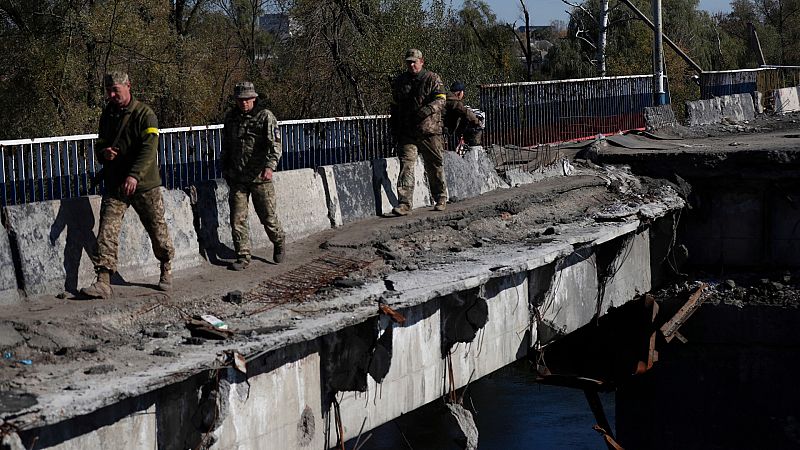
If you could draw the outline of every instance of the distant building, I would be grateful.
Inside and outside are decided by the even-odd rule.
[[[259,18],[259,25],[261,29],[270,33],[281,39],[294,36],[300,29],[300,27],[294,19],[287,14],[280,13],[278,14],[265,14]]]
[[[544,40],[551,39],[552,35],[554,31],[552,25],[544,25],[536,26],[534,25],[529,27],[531,35],[531,40]],[[517,32],[524,35],[526,31],[526,26],[520,26],[517,28]]]

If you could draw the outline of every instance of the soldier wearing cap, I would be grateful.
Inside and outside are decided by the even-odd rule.
[[[221,157],[223,177],[229,186],[230,221],[237,260],[228,267],[232,270],[244,270],[250,265],[251,253],[248,222],[248,211],[249,199],[252,194],[254,208],[266,232],[274,247],[273,256],[274,263],[281,263],[284,258],[285,235],[276,213],[276,198],[272,179],[282,152],[281,133],[275,116],[260,103],[252,82],[244,81],[235,85],[234,92],[236,105],[226,113],[224,124]]]
[[[95,147],[95,157],[103,165],[102,176],[105,186],[102,198],[99,229],[93,259],[97,279],[92,285],[81,290],[83,294],[91,298],[111,298],[110,276],[117,270],[119,236],[125,212],[132,205],[149,235],[155,256],[160,262],[159,290],[168,291],[172,285],[172,271],[171,262],[174,256],[174,249],[164,217],[165,210],[161,190],[161,180],[158,169],[157,158],[159,133],[157,119],[152,108],[132,97],[130,80],[126,73],[115,71],[105,75],[104,80],[107,103],[100,118],[98,138]]]
[[[468,146],[480,146],[481,133],[481,121],[471,109],[465,106],[463,102],[465,86],[462,82],[456,81],[450,87],[450,92],[447,96],[444,115],[444,125],[450,133],[455,135],[464,140]]]
[[[393,214],[400,216],[409,214],[412,210],[414,186],[414,169],[418,153],[422,156],[436,210],[441,211],[445,210],[447,199],[447,192],[443,166],[442,117],[446,96],[441,79],[436,73],[423,69],[424,61],[421,51],[417,49],[411,49],[407,51],[405,59],[407,70],[394,79],[392,83],[391,124],[393,134],[398,146],[400,162],[400,172],[398,180],[398,206],[393,209]]]

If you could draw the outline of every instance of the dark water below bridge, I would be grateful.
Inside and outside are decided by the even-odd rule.
[[[591,428],[596,423],[582,391],[573,389],[536,384],[533,375],[523,364],[514,364],[471,384],[464,405],[475,413],[474,417],[479,431],[479,449],[494,450],[582,449],[591,450],[607,449],[599,434]],[[385,425],[373,431],[363,450],[442,450],[455,448],[449,435],[442,402],[434,403]],[[601,399],[609,421],[614,425],[614,393],[601,394]],[[350,441],[347,448],[351,449],[354,442]]]

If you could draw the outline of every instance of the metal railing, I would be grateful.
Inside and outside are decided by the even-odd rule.
[[[645,127],[644,108],[654,106],[652,75],[611,77],[485,85],[481,85],[479,93],[481,110],[486,113],[487,125],[484,135],[486,142],[527,147],[550,143],[554,143]]]
[[[7,205],[75,197],[99,193],[100,186],[94,186],[91,181],[101,167],[94,158],[94,147],[97,134],[0,141],[0,204]],[[283,155],[277,170],[288,170],[375,159],[389,156],[393,149],[388,116],[364,116],[286,121],[279,122],[283,141]],[[170,189],[181,189],[200,181],[220,177],[221,125],[160,129],[158,160],[163,184]]]
[[[800,66],[765,66],[754,69],[744,69],[704,72],[700,74],[700,83],[701,99],[708,99],[725,95],[742,94],[752,94],[757,91],[769,96],[771,90],[800,85]]]

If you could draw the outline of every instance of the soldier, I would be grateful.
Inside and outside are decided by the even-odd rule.
[[[251,258],[248,221],[248,208],[250,195],[252,194],[254,208],[266,232],[274,247],[273,256],[274,263],[281,263],[284,259],[285,234],[276,214],[276,202],[274,186],[272,180],[282,152],[281,135],[275,116],[258,101],[258,96],[252,82],[239,82],[234,89],[234,95],[237,105],[226,113],[224,123],[221,158],[223,177],[229,185],[230,224],[237,260],[228,267],[232,270],[244,270],[249,266]]]
[[[446,96],[440,77],[436,74],[423,68],[424,60],[420,50],[410,48],[405,55],[407,70],[392,81],[391,128],[398,146],[400,161],[400,171],[397,188],[399,205],[392,210],[394,215],[401,216],[409,214],[412,209],[414,185],[414,169],[419,151],[423,159],[436,211],[444,211],[447,203],[447,193],[443,167],[442,116]]]
[[[455,81],[450,88],[451,93],[447,95],[444,117],[444,125],[450,133],[459,137],[459,141],[465,141],[468,146],[480,146],[481,132],[482,125],[481,121],[471,109],[465,106],[463,102],[465,86],[461,81]]]
[[[92,285],[81,290],[87,297],[107,299],[112,297],[110,278],[117,268],[119,236],[125,212],[129,206],[133,206],[150,238],[155,256],[160,262],[160,274],[158,289],[168,291],[172,285],[171,262],[174,256],[174,250],[164,217],[164,204],[160,188],[161,182],[157,162],[157,156],[159,133],[157,119],[150,107],[132,97],[129,78],[126,73],[115,71],[105,75],[104,80],[107,102],[100,119],[99,136],[96,142],[95,157],[104,166],[101,171],[105,186],[102,199],[97,244],[93,257],[97,279]]]

